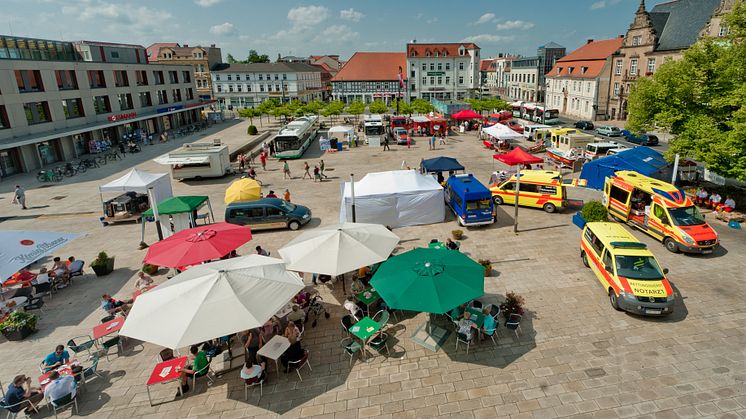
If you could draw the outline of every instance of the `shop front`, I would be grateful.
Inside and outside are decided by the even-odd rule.
[[[59,139],[52,139],[54,140],[45,141],[37,144],[37,148],[40,160],[43,166],[53,164],[58,162],[62,160],[62,154],[60,148]]]
[[[17,148],[12,149],[0,150],[0,176],[4,177],[23,172],[22,171],[21,161]]]

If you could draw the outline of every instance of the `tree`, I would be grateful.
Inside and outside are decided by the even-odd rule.
[[[305,109],[307,113],[310,113],[318,115],[325,105],[325,103],[319,100],[315,100],[305,105]]]
[[[731,34],[724,38],[704,38],[688,49],[681,60],[664,62],[652,77],[639,79],[632,87],[628,103],[629,117],[627,128],[635,132],[656,129],[662,129],[674,135],[666,156],[670,161],[676,153],[704,162],[709,169],[723,176],[746,181],[746,41],[746,2],[737,2],[725,19]]]
[[[250,120],[250,124],[254,126],[253,119],[254,117],[258,117],[262,114],[259,110],[252,108],[243,108],[245,109],[240,109],[238,112],[238,116],[244,118],[249,118]],[[261,123],[261,118],[260,121]]]
[[[410,115],[413,113],[413,109],[410,103],[406,101],[400,99],[399,104],[399,114],[402,115]]]
[[[389,109],[387,105],[381,100],[374,100],[369,106],[369,111],[374,114],[382,114],[387,113]]]
[[[279,106],[279,101],[278,103],[275,99],[271,99],[261,103],[260,105],[256,107],[257,111],[259,111],[261,116],[262,115],[267,115],[269,122],[269,116],[272,112],[272,110]]]
[[[434,108],[429,101],[419,98],[412,100],[411,105],[412,109],[416,112],[422,114],[431,112]]]
[[[350,114],[355,116],[357,122],[359,120],[359,116],[365,112],[365,105],[362,101],[358,100],[355,100],[348,105],[346,109],[346,112]]]
[[[333,122],[335,116],[337,116],[341,114],[345,106],[344,103],[338,100],[330,102],[321,112],[323,116],[331,117]]]
[[[228,54],[226,58],[227,63],[230,64],[234,64],[238,62],[232,55],[233,54]]]
[[[249,63],[268,63],[271,61],[270,60],[267,54],[265,54],[259,55],[256,50],[251,49],[248,56],[247,61]]]

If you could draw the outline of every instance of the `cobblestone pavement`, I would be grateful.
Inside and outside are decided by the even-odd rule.
[[[427,319],[424,314],[401,317],[388,328],[394,340],[390,355],[375,356],[368,364],[354,358],[352,366],[340,347],[341,288],[319,287],[331,316],[305,332],[303,345],[310,350],[312,371],[304,370],[302,383],[295,374],[278,376],[270,369],[260,402],[258,392],[250,392],[248,402],[236,371],[224,374],[208,387],[203,381],[184,397],[174,397],[176,386],[154,387],[155,407],[149,404],[145,385],[160,347],[126,341],[124,353],[98,364],[103,377],[92,380],[79,397],[80,415],[101,418],[207,417],[212,418],[266,417],[340,418],[389,417],[630,417],[746,417],[745,318],[746,244],[743,231],[731,230],[717,220],[709,219],[721,236],[723,248],[707,257],[667,253],[663,246],[638,232],[632,233],[648,244],[669,272],[678,297],[674,315],[661,319],[641,318],[614,311],[593,274],[582,266],[578,249],[579,231],[571,222],[571,211],[551,215],[535,209],[520,209],[520,234],[512,234],[512,207],[500,207],[496,226],[466,230],[461,249],[472,257],[493,260],[494,274],[486,280],[487,302],[499,302],[509,290],[525,296],[527,313],[518,338],[503,329],[496,349],[490,341],[478,343],[466,354],[462,346],[457,353],[453,335],[436,354],[413,344],[409,336]],[[53,297],[44,308],[37,333],[23,341],[0,343],[0,378],[5,386],[19,372],[35,377],[39,361],[58,344],[88,333],[104,314],[97,305],[103,291],[125,299],[133,292],[134,276],[146,251],[138,250],[140,225],[125,224],[102,227],[98,220],[101,204],[97,186],[122,174],[132,163],[145,170],[163,171],[163,167],[146,160],[167,151],[164,144],[158,151],[148,151],[49,187],[26,185],[30,210],[24,212],[12,205],[7,180],[0,198],[4,229],[68,230],[87,233],[60,251],[60,256],[73,255],[90,262],[101,249],[116,257],[116,272],[100,279],[90,273]],[[258,173],[266,188],[280,192],[289,187],[293,201],[312,207],[315,219],[303,229],[338,222],[340,181],[372,171],[399,169],[403,165],[416,166],[422,156],[453,155],[483,181],[497,165],[472,135],[455,137],[432,153],[422,138],[414,148],[396,147],[391,151],[363,148],[321,156],[314,145],[304,160],[291,163],[293,180],[283,180],[279,162]],[[175,194],[209,194],[218,221],[224,209],[222,193],[233,178],[173,183]],[[426,244],[431,238],[445,238],[456,225],[451,214],[443,224],[396,229],[405,250]],[[297,231],[256,232],[254,239],[238,251],[247,255],[258,243],[275,254]],[[316,162],[324,157],[330,179],[322,184],[300,179],[303,161]],[[246,128],[245,121],[209,136],[240,139]],[[571,189],[570,198],[598,199],[598,192]],[[152,224],[146,230],[146,243],[156,241]],[[163,271],[156,282],[167,279]]]

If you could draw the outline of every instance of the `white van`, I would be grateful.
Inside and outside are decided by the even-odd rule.
[[[610,150],[615,150],[626,147],[616,142],[612,141],[607,142],[596,142],[587,144],[584,152],[584,157],[589,160],[594,160],[603,157],[607,156]]]
[[[550,126],[541,124],[534,124],[530,125],[525,125],[524,127],[523,136],[528,139],[531,140],[535,140],[535,132],[538,130],[543,129],[547,129],[551,128]]]

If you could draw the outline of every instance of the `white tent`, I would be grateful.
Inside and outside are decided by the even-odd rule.
[[[349,126],[341,125],[336,126],[332,126],[328,131],[328,136],[331,140],[331,138],[335,138],[339,141],[347,142],[351,139],[355,132],[353,127]]]
[[[504,140],[506,141],[524,139],[523,135],[514,131],[508,127],[500,123],[482,129],[484,133],[496,138],[499,140]]]
[[[129,173],[119,178],[99,187],[101,194],[105,192],[135,192],[147,194],[149,188],[153,187],[153,198],[155,202],[161,202],[173,196],[171,184],[171,180],[168,173],[150,173],[133,168]]]
[[[421,174],[413,170],[394,171],[370,173],[354,184],[356,222],[378,224],[394,227],[399,227],[443,222],[445,218],[445,205],[442,186],[431,176]],[[340,212],[340,222],[352,222],[352,186],[350,182],[346,182],[343,189]]]

